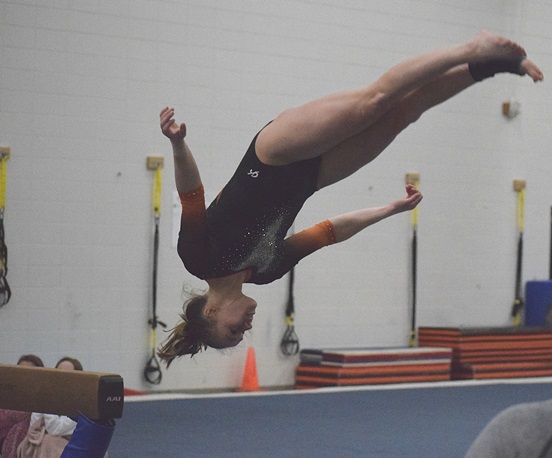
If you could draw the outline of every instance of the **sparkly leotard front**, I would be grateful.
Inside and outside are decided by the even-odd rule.
[[[283,166],[269,166],[260,161],[255,152],[256,136],[233,176],[206,211],[202,188],[181,196],[182,206],[182,217],[178,248],[179,254],[186,268],[193,274],[203,279],[220,277],[244,270],[251,272],[248,282],[260,284],[270,283],[284,275],[301,259],[319,248],[335,242],[335,236],[331,222],[327,221],[287,238],[287,233],[303,204],[315,191],[320,159],[316,158]]]

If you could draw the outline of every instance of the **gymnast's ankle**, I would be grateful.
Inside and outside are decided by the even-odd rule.
[[[487,78],[493,77],[496,73],[509,73],[521,75],[526,74],[520,63],[526,58],[521,56],[515,56],[513,57],[509,57],[473,62],[468,64],[469,72],[475,81],[481,81]]]

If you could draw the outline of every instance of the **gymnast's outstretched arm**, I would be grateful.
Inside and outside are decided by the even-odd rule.
[[[364,209],[355,211],[340,215],[330,219],[334,228],[336,243],[346,240],[367,227],[395,214],[413,209],[419,204],[422,199],[422,193],[410,184],[406,188],[407,196],[401,199],[392,202],[384,206]]]
[[[182,194],[198,189],[202,184],[199,171],[192,153],[184,139],[186,135],[186,125],[183,123],[179,125],[174,119],[174,108],[165,107],[160,114],[160,125],[163,133],[171,142],[173,151],[175,174],[176,187],[178,192]]]

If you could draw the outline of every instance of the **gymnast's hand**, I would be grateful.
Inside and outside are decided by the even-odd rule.
[[[184,139],[186,135],[186,127],[185,123],[177,124],[173,117],[174,115],[174,108],[165,107],[160,113],[160,123],[161,129],[163,134],[172,141],[179,141]]]
[[[421,201],[423,197],[420,191],[410,184],[406,186],[407,195],[405,198],[395,201],[395,207],[397,213],[405,211],[413,210]]]

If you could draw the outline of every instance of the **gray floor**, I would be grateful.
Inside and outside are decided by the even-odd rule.
[[[454,382],[359,389],[328,389],[290,392],[237,395],[185,396],[168,399],[163,396],[132,397],[126,401],[123,418],[118,421],[109,452],[110,458],[169,457],[260,457],[400,457],[447,458],[462,457],[483,426],[498,412],[513,404],[552,398],[552,381],[548,379],[490,382]]]

